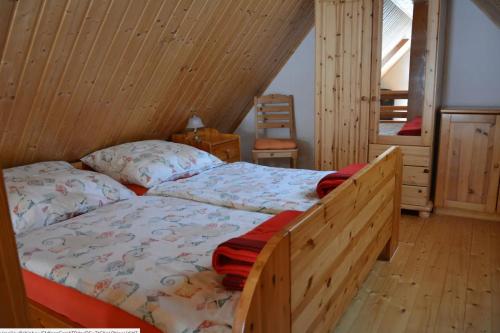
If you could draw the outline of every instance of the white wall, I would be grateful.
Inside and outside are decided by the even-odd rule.
[[[313,29],[307,36],[267,89],[264,94],[280,93],[283,94],[294,95],[295,111],[299,149],[299,153],[298,168],[314,168],[314,93],[315,83],[314,79],[315,63],[315,35]],[[235,132],[241,136],[242,159],[246,161],[252,161],[251,151],[253,146],[255,135],[255,113],[252,109]],[[280,164],[273,160],[271,165],[283,165],[283,160]]]
[[[381,80],[381,88],[385,89],[398,90],[408,90],[409,82],[410,56],[410,51],[407,51],[399,60],[384,76]]]
[[[470,0],[448,0],[447,38],[443,86],[443,106],[459,106],[500,107],[500,29]]]

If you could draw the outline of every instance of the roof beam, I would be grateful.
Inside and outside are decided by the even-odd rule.
[[[381,77],[384,77],[385,74],[390,71],[390,70],[410,49],[410,44],[411,44],[409,39],[401,39],[401,41],[391,50],[389,52],[382,60]]]

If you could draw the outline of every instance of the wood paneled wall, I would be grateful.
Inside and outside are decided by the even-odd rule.
[[[314,24],[314,3],[308,0],[20,0],[1,0],[0,5],[0,154],[4,166],[23,164],[41,160],[56,159],[74,160],[93,150],[114,144],[139,139],[164,138],[184,128],[186,120],[192,110],[196,111],[207,125],[225,131],[235,129],[252,104],[253,96],[263,91]]]
[[[357,162],[366,162],[368,155],[369,108],[372,34],[372,0],[316,0],[316,123],[315,127],[316,141],[316,167],[320,169],[337,169],[349,164]]]

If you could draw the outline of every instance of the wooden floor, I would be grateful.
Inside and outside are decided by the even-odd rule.
[[[406,215],[402,221],[399,250],[391,262],[378,262],[334,332],[338,333],[395,332],[500,332],[500,223],[452,217],[434,216],[426,220]]]

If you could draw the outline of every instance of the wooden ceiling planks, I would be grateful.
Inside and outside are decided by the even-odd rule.
[[[52,159],[76,160],[88,152],[110,145],[133,140],[167,137],[183,128],[192,110],[201,115],[207,125],[224,130],[233,130],[251,107],[254,95],[264,90],[314,24],[314,2],[306,0],[59,0],[3,0],[0,5],[0,161],[7,166]]]

